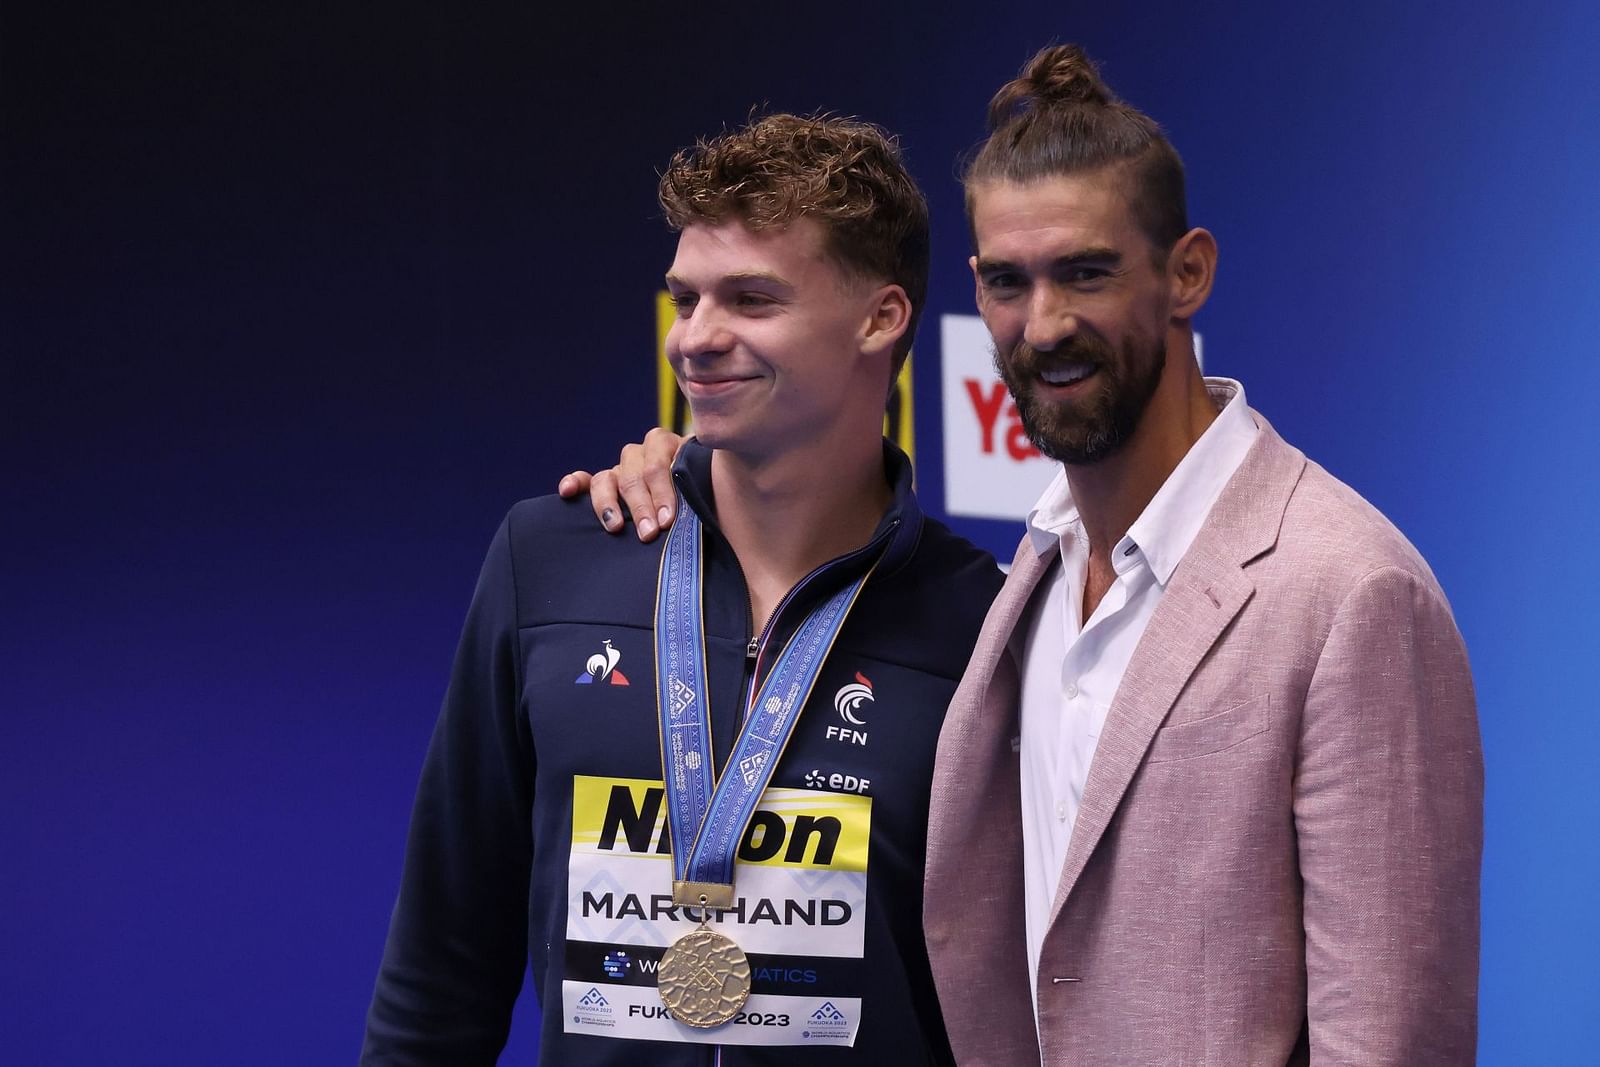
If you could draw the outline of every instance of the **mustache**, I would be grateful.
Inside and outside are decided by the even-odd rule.
[[[1058,344],[1051,349],[1040,350],[1020,339],[1010,350],[1006,362],[1014,367],[1033,369],[1046,362],[1075,363],[1085,363],[1100,366],[1110,363],[1113,355],[1110,347],[1098,338],[1086,336],[1076,336]]]

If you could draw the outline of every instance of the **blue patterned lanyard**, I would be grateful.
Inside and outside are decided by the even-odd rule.
[[[693,907],[732,907],[736,849],[794,729],[826,657],[876,563],[809,614],[784,649],[756,695],[720,779],[713,783],[702,605],[703,529],[699,517],[679,494],[677,515],[663,552],[658,582],[655,633],[659,726],[672,850],[675,904]]]

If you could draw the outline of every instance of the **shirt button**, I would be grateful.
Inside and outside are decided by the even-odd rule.
[[[1078,694],[1078,689],[1076,685],[1072,683],[1067,683],[1064,689],[1064,694],[1067,699],[1075,699]]]
[[[1058,818],[1063,821],[1067,818],[1067,805],[1063,802],[1059,802],[1056,806],[1056,814]]]

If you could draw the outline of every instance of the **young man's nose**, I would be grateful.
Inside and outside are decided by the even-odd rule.
[[[732,338],[724,313],[702,301],[692,311],[687,319],[683,321],[679,342],[680,352],[687,357],[713,354],[725,351],[732,345]]]

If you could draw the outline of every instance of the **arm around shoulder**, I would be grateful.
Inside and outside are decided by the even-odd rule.
[[[1383,567],[1361,578],[1339,607],[1306,694],[1297,759],[1294,808],[1303,892],[1311,1063],[1418,1067],[1475,1062],[1483,765],[1474,694],[1465,649],[1443,595],[1430,579],[1401,567]]]
[[[410,824],[402,881],[369,1014],[361,1061],[363,1065],[493,1064],[504,1044],[526,965],[527,904],[531,862],[531,803],[535,759],[525,717],[520,714],[521,667],[509,518],[498,532],[485,561],[461,637],[443,706],[426,756]]]

